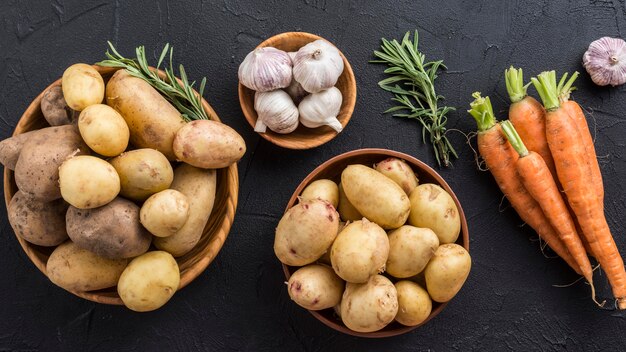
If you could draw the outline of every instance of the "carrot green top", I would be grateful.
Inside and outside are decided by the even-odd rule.
[[[554,70],[543,72],[536,77],[531,78],[531,81],[535,87],[541,99],[546,110],[557,110],[560,106],[558,90],[556,79],[556,74]]]
[[[578,72],[574,72],[567,83],[565,82],[569,73],[565,73],[559,82],[557,89],[558,95],[560,102],[564,102],[569,100],[570,93],[577,88],[572,86],[579,74]]]
[[[495,117],[489,97],[481,97],[480,92],[475,92],[471,95],[476,99],[470,104],[471,109],[467,111],[473,116],[477,123],[479,131],[485,131],[489,129],[495,125],[496,121]]]
[[[528,155],[528,151],[521,138],[515,129],[512,123],[508,120],[501,122],[501,126],[504,133],[509,142],[516,151],[521,157]]]
[[[527,88],[530,83],[524,85],[523,80],[523,72],[521,68],[517,69],[516,70],[512,65],[509,69],[505,70],[505,76],[506,88],[512,103],[515,103],[521,100],[527,96]]]

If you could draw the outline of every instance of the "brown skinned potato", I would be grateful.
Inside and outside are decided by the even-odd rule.
[[[24,144],[32,135],[36,134],[39,130],[34,130],[11,137],[4,140],[0,142],[0,163],[4,165],[4,167],[11,170],[15,170],[15,167]]]
[[[11,200],[8,210],[8,218],[16,234],[27,241],[34,244],[42,246],[55,246],[65,241],[68,237],[65,224],[65,215],[69,205],[61,199],[56,200],[46,203],[35,200],[27,196],[21,191],[18,190]]]
[[[45,119],[52,126],[57,126],[71,124],[76,121],[75,111],[70,108],[64,98],[62,88],[61,86],[54,86],[47,90],[44,94],[41,101],[41,109]]]

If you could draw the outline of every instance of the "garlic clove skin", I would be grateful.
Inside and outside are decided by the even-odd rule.
[[[626,83],[626,42],[619,38],[603,37],[591,43],[588,48],[583,57],[583,65],[591,77],[594,83],[601,86],[609,85],[614,86],[620,85]]]
[[[319,39],[300,48],[293,59],[293,76],[296,81],[300,83],[306,92],[316,93],[333,87],[336,83],[344,68],[343,60],[337,48],[324,40]]]
[[[299,82],[294,79],[292,79],[291,83],[288,87],[284,89],[290,96],[296,105],[300,103],[303,98],[309,94],[302,86]],[[293,62],[297,53],[298,52],[287,52]]]
[[[255,92],[255,102],[254,106],[258,116],[257,122],[255,126],[255,131],[264,133],[266,127],[275,132],[281,134],[285,134],[293,132],[298,126],[299,122],[299,112],[297,107],[293,102],[288,94],[280,89],[268,92]]]
[[[248,88],[260,92],[265,92],[288,87],[292,80],[292,62],[290,56],[284,51],[271,47],[265,47],[256,49],[248,54],[239,66],[238,73],[239,81]]]
[[[322,126],[329,126],[339,133],[343,130],[342,124],[338,121],[337,116],[340,110],[342,102],[342,94],[335,86],[320,92],[311,94],[305,97],[299,105],[298,108],[300,116],[300,123],[305,126],[310,128],[314,128]]]

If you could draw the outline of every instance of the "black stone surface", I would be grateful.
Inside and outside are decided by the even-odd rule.
[[[239,164],[241,186],[236,221],[221,252],[205,272],[158,311],[138,315],[122,307],[99,305],[76,297],[53,285],[31,264],[14,237],[2,204],[0,259],[0,351],[328,351],[504,351],[626,351],[625,313],[598,309],[591,300],[588,286],[581,281],[563,289],[578,278],[560,259],[543,257],[535,236],[506,205],[490,174],[476,170],[474,155],[460,133],[449,133],[460,154],[453,168],[440,171],[460,198],[469,221],[473,269],[461,292],[438,317],[422,328],[395,338],[371,340],[347,336],[327,328],[288,299],[280,266],[272,251],[274,229],[294,188],[318,164],[340,153],[364,147],[382,147],[406,152],[434,166],[431,150],[422,144],[418,123],[380,115],[389,105],[390,95],[376,87],[384,68],[367,63],[382,37],[397,38],[416,27],[421,33],[421,48],[430,59],[442,58],[450,69],[439,77],[437,88],[458,111],[450,115],[449,127],[466,133],[475,130],[475,123],[465,112],[474,90],[491,96],[495,109],[503,118],[508,107],[502,72],[511,64],[524,67],[527,77],[548,69],[582,72],[574,98],[587,109],[605,182],[607,218],[621,252],[626,254],[624,214],[626,210],[625,89],[594,87],[581,65],[581,57],[590,42],[602,36],[621,36],[626,23],[626,6],[623,0],[589,1],[342,1],[320,0],[286,1],[243,1],[1,0],[0,5],[0,138],[7,138],[30,101],[71,64],[78,62],[92,63],[102,59],[109,39],[123,53],[131,56],[137,44],[157,53],[167,41],[174,46],[176,61],[184,64],[191,78],[209,77],[205,96],[225,122],[243,134],[249,150]],[[336,43],[350,61],[355,72],[359,90],[355,114],[344,132],[332,141],[311,151],[283,150],[258,137],[243,118],[237,98],[237,67],[246,54],[263,39],[284,31],[309,31]],[[602,273],[595,274],[601,297],[611,297]]]

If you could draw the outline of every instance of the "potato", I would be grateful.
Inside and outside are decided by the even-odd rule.
[[[175,160],[173,149],[173,142],[177,131],[185,125],[180,112],[173,106],[157,91],[148,83],[141,79],[132,76],[125,70],[118,70],[107,83],[106,90],[107,104],[119,112],[126,121],[130,131],[130,143],[138,148],[150,148],[158,150],[170,160]]]
[[[440,244],[453,243],[458,239],[461,225],[459,212],[453,199],[444,189],[437,185],[428,183],[417,186],[409,198],[411,207],[408,224],[418,227],[423,227],[432,229],[439,238]]]
[[[432,300],[438,302],[446,302],[452,299],[459,291],[468,277],[471,267],[471,258],[468,252],[462,246],[455,244],[444,244],[439,247],[430,261],[424,270],[424,274],[426,282],[426,286]]]
[[[120,194],[129,199],[137,201],[144,201],[153,194],[169,188],[173,180],[174,176],[172,166],[164,155],[155,149],[149,149],[138,149],[126,152],[114,158],[109,161],[120,176],[121,187]]]
[[[386,272],[397,278],[409,278],[418,274],[423,270],[439,246],[439,241],[437,236],[431,229],[425,228],[419,228],[408,225],[404,225],[390,233],[388,237],[390,246],[389,255],[386,265]]]
[[[330,180],[325,179],[321,179],[312,182],[304,189],[300,195],[301,199],[321,199],[326,201],[333,205],[333,207],[337,208],[339,201],[339,191],[338,187],[336,183]]]
[[[398,311],[397,290],[391,281],[382,275],[374,275],[365,283],[360,284],[350,283],[346,283],[346,288],[341,301],[341,319],[348,328],[354,331],[361,332],[373,332],[381,329],[393,321]]]
[[[303,200],[288,210],[283,216],[279,222],[275,232],[274,251],[280,261],[290,266],[301,266],[312,263],[321,257],[328,249],[334,241],[339,229],[339,216],[333,206],[328,202],[318,199]]]
[[[68,206],[66,202],[61,199],[56,200],[46,203],[35,200],[25,195],[22,191],[18,190],[14,195],[10,202],[8,209],[8,218],[11,225],[17,235],[31,243],[42,246],[55,246],[65,241],[68,237],[65,224],[65,216]]]
[[[186,196],[189,202],[189,217],[181,229],[172,235],[167,237],[156,237],[153,242],[157,248],[167,251],[176,257],[181,256],[188,252],[199,242],[212,210],[214,203],[216,191],[216,171],[197,168],[187,164],[180,164],[174,172],[174,179],[171,185],[171,189],[177,190]]]
[[[389,253],[389,241],[386,232],[379,226],[375,223],[371,222],[365,219],[348,224],[337,236],[331,247],[331,259],[332,267],[339,276],[346,281],[354,283],[362,283],[367,282],[370,277],[385,270],[385,266]]]
[[[62,198],[75,207],[81,209],[89,209],[102,206],[113,200],[120,193],[120,178],[111,164],[99,158],[92,156],[76,156],[68,159],[59,167],[59,181]]]
[[[338,187],[339,197],[338,205],[337,209],[339,213],[342,220],[345,221],[354,221],[362,219],[363,215],[352,205],[345,194],[341,182]]]
[[[88,146],[98,154],[109,157],[117,156],[126,150],[129,140],[129,129],[123,117],[114,109],[104,104],[94,104],[84,109],[80,114],[78,121],[78,125],[82,138]]]
[[[414,188],[418,186],[418,179],[410,166],[403,160],[391,157],[384,160],[374,166],[375,170],[388,177],[399,185],[408,196]]]
[[[432,302],[427,291],[417,284],[411,281],[403,280],[395,284],[398,300],[398,311],[395,320],[404,325],[411,326],[415,326],[420,324],[426,320],[432,311]]]
[[[60,126],[41,129],[32,134],[24,143],[15,167],[15,181],[19,189],[35,199],[46,202],[61,198],[61,193],[59,185],[59,168],[66,158],[76,155],[89,154],[89,149],[80,136],[77,126],[73,125]]]
[[[341,177],[341,182],[346,195],[352,205],[367,219],[376,223],[385,229],[393,229],[401,226],[405,223],[410,211],[410,205],[408,197],[402,189],[392,180],[371,168],[361,165],[350,165],[343,170]]]
[[[0,143],[0,162],[5,168],[10,170],[14,170],[23,146],[26,141],[34,134],[41,130],[35,130],[13,136],[3,140]]]
[[[75,111],[70,108],[65,100],[61,86],[54,86],[44,92],[41,102],[41,110],[44,117],[51,126],[57,126],[71,124],[75,122]]]
[[[289,296],[294,301],[299,305],[310,310],[319,310],[333,307],[340,303],[344,288],[344,283],[335,273],[332,268],[322,265],[312,264],[303,267],[294,272],[287,283]]]
[[[134,202],[118,197],[102,207],[83,210],[70,205],[66,215],[66,226],[69,237],[80,247],[91,251],[101,256],[112,259],[129,258],[145,253],[149,248],[152,238],[149,232],[139,223],[139,207]]]
[[[171,236],[182,228],[189,216],[189,209],[190,207],[188,198],[181,192],[171,189],[167,189],[153,195],[145,201],[140,210],[140,220],[142,225],[155,236],[160,237],[164,237]]]
[[[244,154],[246,150],[245,140],[232,128],[218,121],[206,120],[196,120],[188,123],[177,131],[176,135],[173,142],[173,149],[177,159],[199,168],[221,168],[226,167],[238,161]]]
[[[159,308],[169,301],[179,287],[180,281],[180,271],[176,260],[168,253],[164,251],[151,251],[133,259],[123,272],[118,282],[117,291],[125,306],[134,311],[141,312],[151,311]]]
[[[81,111],[90,105],[102,103],[104,98],[105,85],[102,77],[95,68],[87,64],[79,63],[67,68],[63,74],[61,83],[64,98],[70,108],[77,111]]]
[[[97,290],[115,286],[128,263],[128,259],[109,259],[99,256],[92,252],[81,248],[70,240],[58,246],[53,252],[48,259],[46,266],[46,271],[49,278],[53,283],[69,291],[78,292]]]

